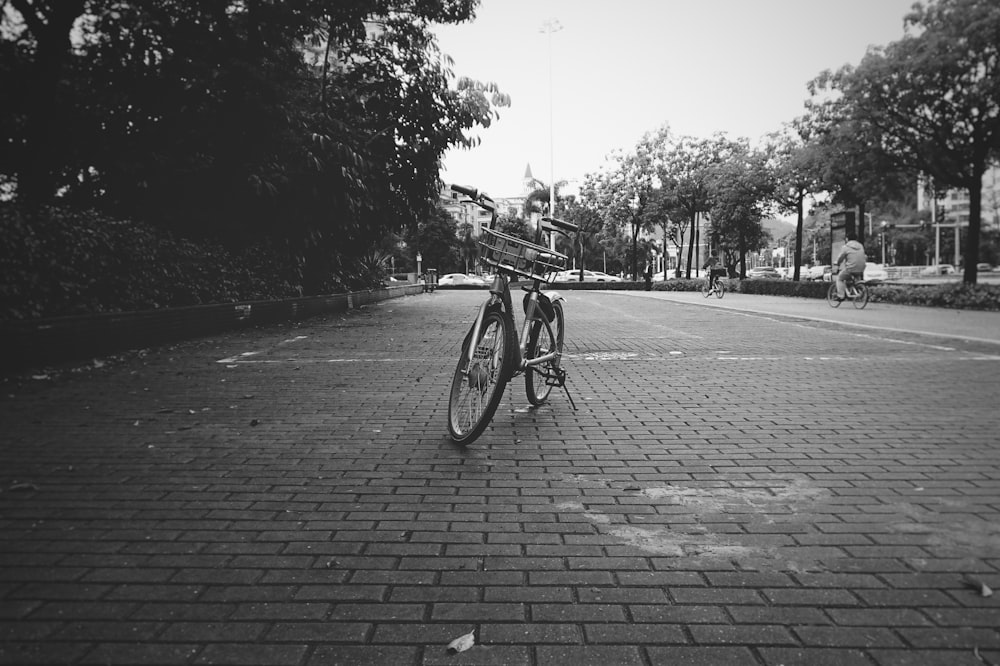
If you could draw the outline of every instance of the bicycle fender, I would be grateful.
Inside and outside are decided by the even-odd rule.
[[[540,293],[548,298],[550,303],[554,303],[558,301],[566,302],[566,298],[557,291],[546,291]]]
[[[554,292],[538,292],[537,307],[548,322],[552,322],[555,316],[552,304],[553,300],[558,300],[563,297]],[[526,293],[523,302],[523,309],[527,317],[528,314],[528,303],[530,298],[530,294]],[[551,297],[555,293],[556,299]]]

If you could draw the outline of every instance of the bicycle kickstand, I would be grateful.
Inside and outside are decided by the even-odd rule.
[[[574,401],[566,383],[567,374],[565,370],[559,367],[556,371],[556,376],[554,384],[564,390],[573,410],[576,411],[577,409]]]

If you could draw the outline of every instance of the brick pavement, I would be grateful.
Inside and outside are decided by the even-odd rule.
[[[437,291],[342,315],[197,341],[48,380],[6,380],[0,407],[4,435],[0,443],[0,663],[9,664],[600,664],[949,664],[1000,664],[1000,594],[984,598],[965,582],[968,575],[1000,590],[1000,451],[997,447],[1000,356],[963,342],[946,347],[934,341],[598,292],[570,293],[567,362],[577,412],[559,392],[542,408],[527,409],[522,380],[515,379],[490,431],[465,450],[451,444],[445,434],[446,393],[463,330],[483,293]],[[448,641],[474,630],[477,646],[457,656],[445,651]],[[875,390],[851,389],[858,367]]]

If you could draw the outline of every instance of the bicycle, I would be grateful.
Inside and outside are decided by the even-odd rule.
[[[862,309],[868,304],[870,296],[868,288],[861,274],[849,274],[845,280],[846,292],[846,300],[851,300],[856,309]],[[831,279],[831,283],[827,293],[827,301],[831,307],[836,308],[840,306],[841,302],[838,296],[836,281],[838,275],[834,274]]]
[[[543,404],[555,386],[565,389],[574,410],[575,406],[566,386],[566,373],[561,364],[565,333],[564,299],[558,292],[541,290],[541,284],[550,282],[566,266],[567,256],[540,245],[543,232],[573,233],[579,231],[577,225],[550,217],[543,217],[533,244],[494,229],[498,218],[494,201],[474,188],[452,185],[451,189],[468,197],[470,201],[490,213],[490,222],[483,230],[478,242],[482,250],[481,261],[495,270],[489,297],[480,307],[476,317],[462,344],[461,354],[452,379],[448,408],[448,429],[453,442],[465,445],[477,439],[490,423],[503,396],[507,383],[518,374],[524,374],[527,399],[534,406]],[[519,277],[531,279],[530,286],[521,287],[526,292],[523,301],[524,323],[518,340],[510,289],[511,281]]]
[[[703,282],[701,289],[702,295],[707,298],[714,293],[720,300],[725,294],[726,288],[725,284],[721,279],[719,274],[716,274],[714,269],[711,270],[709,278]]]

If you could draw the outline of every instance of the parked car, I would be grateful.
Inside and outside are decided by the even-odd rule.
[[[863,278],[865,282],[873,284],[878,284],[888,279],[888,273],[885,267],[880,264],[870,263],[866,263]]]
[[[993,267],[988,263],[977,263],[977,272],[993,272]]]
[[[438,280],[438,286],[458,286],[479,287],[488,286],[489,282],[485,279],[479,276],[455,273],[440,276]]]
[[[804,279],[811,280],[823,280],[825,275],[830,273],[832,269],[830,265],[814,265],[803,271],[800,276]]]
[[[623,279],[598,271],[583,270],[583,282],[619,282]],[[555,280],[565,282],[580,281],[580,277],[581,269],[572,269],[574,270],[562,271],[557,274]]]
[[[928,266],[921,270],[919,274],[922,276],[933,276],[948,275],[956,273],[954,266],[949,264],[942,264],[940,265],[934,265]]]
[[[781,279],[781,275],[774,267],[768,266],[761,266],[759,267],[752,268],[747,271],[747,278],[752,279]]]

